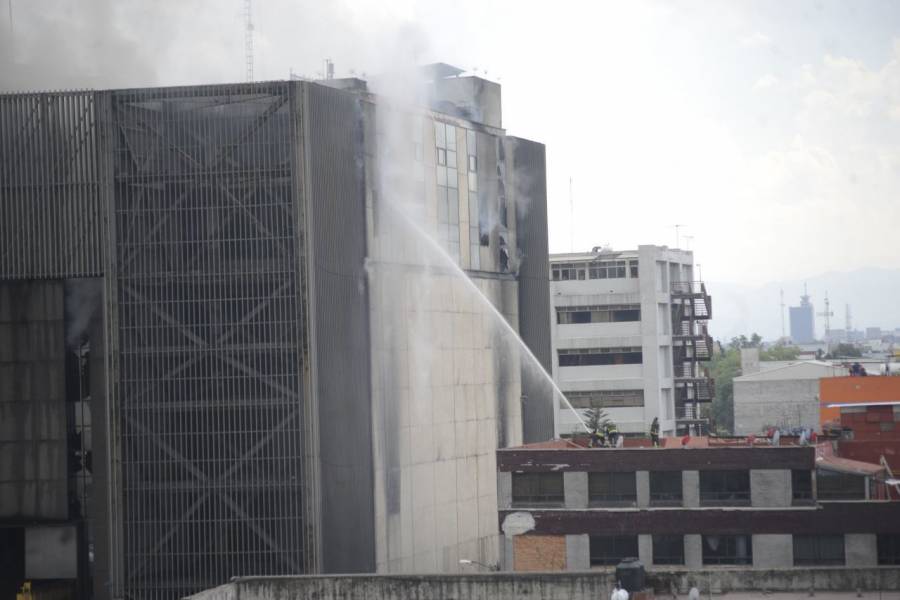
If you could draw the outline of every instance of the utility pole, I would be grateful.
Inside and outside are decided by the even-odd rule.
[[[253,39],[254,26],[252,20],[252,0],[244,0],[245,37],[245,58],[246,82],[254,82],[254,62]]]

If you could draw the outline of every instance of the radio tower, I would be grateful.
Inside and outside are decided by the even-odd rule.
[[[253,35],[254,27],[252,21],[252,0],[244,0],[245,39],[245,54],[246,82],[254,82],[254,66],[253,43]]]
[[[824,299],[824,305],[825,307],[824,312],[818,313],[818,316],[824,317],[825,335],[826,339],[830,336],[830,317],[835,315],[830,309],[830,305],[828,297],[826,291]]]

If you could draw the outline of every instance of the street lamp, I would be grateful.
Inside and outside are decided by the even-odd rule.
[[[489,565],[481,562],[468,559],[460,559],[458,564],[467,565],[477,565],[482,567],[490,571],[500,571],[499,565]]]

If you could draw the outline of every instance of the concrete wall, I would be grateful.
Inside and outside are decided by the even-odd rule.
[[[694,508],[700,506],[699,475],[699,471],[686,470],[682,472],[682,505],[687,508]]]
[[[770,569],[784,567],[793,565],[793,543],[791,534],[757,534],[752,536],[753,567],[760,569]]]
[[[517,600],[523,598],[553,598],[569,600],[595,600],[609,597],[614,581],[614,573],[609,570],[556,573],[484,573],[460,576],[436,575],[370,575],[323,577],[310,576],[304,577],[237,578],[232,582],[189,597],[193,600],[284,600],[296,598],[367,600],[371,598],[454,600],[489,598],[500,600]],[[852,592],[859,588],[865,591],[887,591],[900,590],[900,568],[860,569],[840,568],[818,569],[781,569],[753,570],[733,568],[729,569],[693,569],[649,571],[646,583],[659,594],[667,593],[673,588],[685,593],[691,584],[697,584],[705,592],[709,587],[716,593],[734,591],[787,591],[806,593],[809,589]]]
[[[568,509],[587,509],[589,502],[589,487],[588,483],[589,475],[587,472],[563,472],[564,480],[565,507]]]
[[[379,112],[368,125],[381,133],[383,146],[368,148],[366,197],[370,312],[375,538],[375,560],[377,572],[456,572],[461,558],[492,564],[499,562],[498,500],[496,448],[522,444],[521,346],[498,319],[495,310],[515,329],[519,321],[518,285],[512,273],[499,273],[496,256],[498,232],[492,231],[490,247],[480,247],[479,271],[470,271],[471,281],[460,274],[451,260],[430,240],[438,230],[434,122],[423,118],[424,161],[417,165],[423,172],[425,196],[423,213],[409,216],[401,212],[413,191],[403,189],[403,182],[383,188],[384,176],[375,159],[393,146],[400,154],[411,147],[410,118]],[[484,201],[496,201],[498,151],[497,137],[478,134],[478,190],[485,190]],[[475,262],[470,253],[470,223],[477,223],[478,215],[469,215],[467,171],[459,169],[459,265],[466,269]],[[467,136],[462,124],[456,125],[458,160],[465,164]],[[505,239],[515,255],[515,219],[510,219]],[[492,172],[485,157],[492,151],[494,168]]]
[[[752,381],[734,381],[734,429],[736,435],[745,435],[758,433],[768,426],[792,427],[797,426],[817,428],[819,424],[819,383],[818,379],[800,379],[796,380]]]
[[[567,566],[568,571],[587,570],[590,568],[590,539],[588,535],[584,534],[580,535],[566,535]]]
[[[847,533],[844,538],[845,548],[845,561],[847,567],[874,567],[878,565],[877,546],[877,534],[853,534]]]
[[[750,470],[751,506],[756,507],[788,507],[792,505],[792,482],[790,470],[757,470]]]

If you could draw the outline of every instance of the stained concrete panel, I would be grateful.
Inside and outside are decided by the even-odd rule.
[[[752,536],[752,544],[753,564],[754,568],[768,569],[789,567],[793,565],[793,543],[791,534],[757,534]]]
[[[584,472],[563,472],[565,507],[569,509],[580,509],[587,508],[589,501],[588,478],[588,473]]]
[[[845,556],[846,566],[851,567],[874,567],[878,565],[877,548],[877,534],[845,534]]]
[[[782,469],[760,470],[752,469],[750,473],[751,503],[752,507],[789,507],[792,503],[792,488],[791,471]]]

